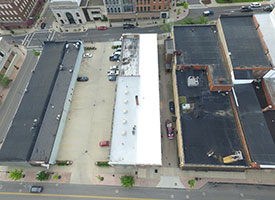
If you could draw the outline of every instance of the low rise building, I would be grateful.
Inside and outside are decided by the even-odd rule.
[[[122,49],[122,63],[120,67],[120,74],[117,81],[117,91],[115,103],[112,127],[112,131],[111,150],[109,162],[110,165],[145,166],[161,166],[162,162],[161,137],[159,87],[157,38],[157,34],[139,34],[129,35],[127,34],[123,36]]]
[[[67,42],[46,42],[40,58],[35,68],[32,72],[32,75],[23,95],[21,101],[1,146],[0,153],[0,165],[33,166],[43,166],[48,167],[55,163],[66,120],[75,86],[84,48],[81,41],[69,41]]]

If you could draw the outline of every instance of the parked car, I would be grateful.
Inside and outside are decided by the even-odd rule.
[[[241,6],[240,11],[243,12],[250,12],[254,10],[249,6]]]
[[[208,11],[204,11],[203,14],[202,12],[203,16],[207,16],[214,15],[214,11],[212,10],[206,10]]]
[[[172,124],[170,120],[166,120],[165,123],[166,128],[167,132],[168,139],[173,139],[174,138],[174,134]]]
[[[46,27],[46,23],[42,22],[44,23],[41,23],[41,29],[44,29]]]
[[[116,76],[109,76],[108,80],[109,78],[109,81],[116,81]]]
[[[92,54],[90,53],[85,53],[83,56],[83,58],[91,58],[92,56]]]
[[[108,28],[105,26],[102,26],[98,27],[98,30],[106,30]]]
[[[108,76],[115,76],[119,75],[119,71],[117,70],[108,70],[107,73]]]
[[[250,4],[250,7],[253,8],[257,8],[261,7],[261,3],[255,2],[254,2]]]
[[[112,55],[121,55],[121,51],[116,51],[112,53],[114,54]]]
[[[128,29],[135,28],[135,25],[131,24],[123,24],[123,29]]]
[[[111,65],[110,70],[118,70],[118,66],[116,65],[112,66]]]
[[[112,61],[120,61],[120,55],[113,55],[109,57],[109,60]]]
[[[108,141],[102,141],[100,142],[99,143],[100,148],[101,147],[110,146],[110,142]]]
[[[266,5],[263,9],[263,11],[271,12],[273,9],[273,7],[269,5],[267,7]]]
[[[43,191],[43,187],[41,186],[31,186],[30,191],[28,192],[33,193],[41,193]]]
[[[169,109],[171,113],[175,114],[175,108],[174,103],[175,102],[171,101],[169,103]]]
[[[121,52],[121,48],[117,48],[117,50],[116,48],[114,52]]]
[[[77,81],[82,82],[88,81],[88,77],[84,76],[85,77],[79,77],[78,76]]]

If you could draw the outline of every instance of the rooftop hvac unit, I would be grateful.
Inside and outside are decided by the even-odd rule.
[[[182,110],[190,110],[191,106],[190,104],[182,104]]]
[[[199,84],[199,77],[198,76],[194,77],[196,76],[189,76],[187,79],[187,83],[188,87],[197,87]]]

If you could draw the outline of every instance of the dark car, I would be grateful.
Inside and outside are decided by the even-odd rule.
[[[120,61],[120,55],[115,54],[115,55],[110,56],[109,59],[111,61]]]
[[[171,113],[175,114],[175,106],[173,101],[170,101],[169,104],[169,109]]]
[[[170,120],[166,120],[165,123],[166,128],[167,132],[167,135],[168,139],[173,139],[174,137],[173,127],[171,121]]]
[[[42,22],[44,23],[41,23],[41,29],[44,29],[46,27],[46,23]]]
[[[116,81],[116,76],[109,76],[109,81]]]
[[[29,192],[32,193],[41,193],[43,191],[43,187],[41,186],[33,186],[31,187]]]
[[[269,6],[265,6],[263,9],[263,11],[271,12],[273,10],[272,6],[268,5]]]
[[[214,15],[214,11],[212,10],[208,10],[203,12],[203,16],[207,16]]]
[[[82,77],[78,77],[77,80],[78,81],[82,82],[87,81],[88,81],[88,77],[84,77],[86,76]]]
[[[123,29],[128,29],[135,28],[135,25],[131,24],[123,24]]]
[[[250,12],[254,10],[250,7],[252,6],[241,6],[240,11],[243,12]]]

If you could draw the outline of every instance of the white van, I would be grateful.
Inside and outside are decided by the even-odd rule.
[[[254,2],[249,5],[253,8],[257,8],[261,7],[261,4],[257,2]]]

